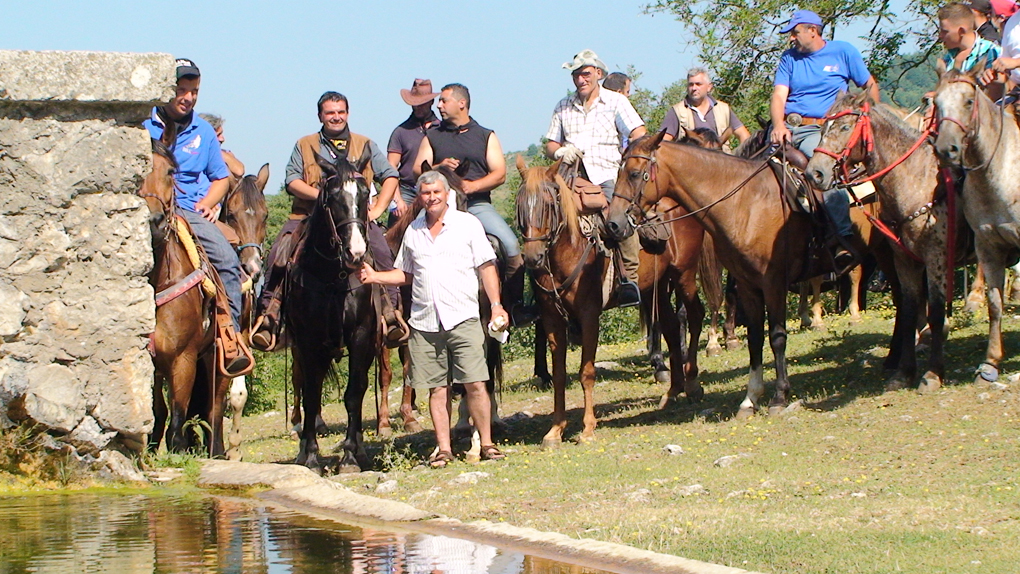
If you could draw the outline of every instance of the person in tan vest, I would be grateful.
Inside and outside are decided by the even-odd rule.
[[[393,269],[393,255],[376,220],[386,211],[398,187],[398,173],[389,163],[385,155],[371,139],[351,131],[348,124],[349,106],[347,98],[338,92],[330,91],[323,94],[318,101],[318,117],[322,127],[319,132],[303,137],[296,143],[286,170],[285,183],[287,192],[293,196],[292,211],[288,221],[281,229],[267,259],[266,266],[267,274],[257,308],[258,317],[251,339],[253,347],[265,351],[272,351],[278,347],[281,323],[282,289],[286,266],[296,246],[296,233],[301,223],[313,210],[320,191],[321,168],[317,165],[317,156],[333,161],[345,158],[356,166],[366,153],[372,159],[365,164],[362,173],[366,180],[380,184],[381,191],[370,200],[368,219],[369,248],[375,267],[386,270]],[[400,294],[396,288],[387,288],[387,297],[382,297],[387,342],[395,344],[406,339],[410,332],[400,313],[396,311]]]
[[[687,75],[687,97],[669,109],[662,125],[666,132],[664,139],[670,141],[682,138],[680,128],[691,131],[703,127],[712,130],[724,143],[734,134],[741,143],[750,137],[749,131],[742,123],[728,104],[714,99],[711,94],[714,87],[706,70],[702,68],[692,68]]]

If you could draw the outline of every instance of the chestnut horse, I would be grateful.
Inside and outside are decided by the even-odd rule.
[[[255,287],[263,272],[263,246],[267,229],[268,209],[264,195],[264,189],[269,177],[269,164],[264,164],[257,175],[246,175],[232,187],[223,201],[219,220],[234,231],[238,238],[237,253],[245,279],[242,291],[241,339],[247,341],[253,321],[255,297]],[[246,377],[242,376],[232,379],[228,395],[232,418],[232,428],[228,438],[227,459],[240,461],[241,427],[243,410],[247,400]]]
[[[818,271],[808,269],[812,232],[811,215],[791,211],[785,202],[777,178],[766,165],[705,149],[663,141],[663,132],[633,141],[625,154],[611,207],[607,226],[611,235],[620,240],[635,232],[634,218],[664,197],[671,198],[693,214],[688,220],[700,222],[713,238],[719,259],[737,281],[740,304],[748,320],[748,348],[750,356],[750,373],[746,396],[738,412],[738,418],[754,414],[765,388],[762,360],[765,314],[767,308],[770,342],[775,357],[776,391],[769,405],[770,412],[778,412],[789,404],[791,390],[786,367],[786,294],[790,283],[815,275]]]
[[[542,317],[553,359],[554,410],[552,427],[543,438],[543,448],[554,448],[561,444],[567,423],[565,402],[567,337],[568,323],[577,322],[583,344],[579,377],[584,393],[583,427],[578,440],[585,443],[594,440],[595,421],[593,392],[595,377],[594,361],[597,348],[601,310],[614,305],[616,301],[604,299],[607,276],[611,271],[611,261],[596,244],[597,238],[587,239],[580,230],[580,218],[574,203],[573,193],[559,174],[561,161],[547,167],[527,167],[519,156],[516,163],[523,179],[517,195],[517,223],[523,236],[525,264],[531,269],[538,287],[536,295],[542,309]],[[660,403],[660,408],[684,391],[689,400],[696,401],[703,397],[703,390],[697,380],[696,350],[705,311],[697,295],[696,276],[703,232],[695,221],[671,226],[670,249],[661,255],[641,254],[639,285],[646,304],[656,298],[663,331],[671,350],[672,384]],[[684,338],[676,313],[669,302],[671,283],[678,286],[676,290],[687,309],[693,343],[682,353]]]
[[[154,266],[148,278],[156,294],[156,328],[151,341],[155,371],[153,390],[154,428],[149,440],[149,450],[156,450],[166,433],[168,451],[183,452],[197,443],[186,435],[185,422],[196,416],[209,425],[211,432],[206,446],[211,456],[223,456],[223,418],[228,380],[216,369],[214,355],[215,323],[213,319],[213,298],[206,294],[201,285],[204,276],[215,273],[208,261],[196,270],[178,234],[176,224],[176,191],[173,177],[177,164],[169,147],[175,142],[176,135],[173,121],[167,121],[161,140],[152,140],[153,168],[144,181],[138,195],[144,199],[150,211],[149,223],[152,239]],[[167,382],[170,405],[168,410],[163,387]]]
[[[320,192],[312,213],[307,219],[287,281],[285,319],[293,353],[292,382],[300,390],[304,413],[299,452],[295,462],[321,472],[328,462],[320,457],[315,423],[320,419],[324,379],[340,383],[334,363],[347,349],[349,360],[344,401],[348,418],[346,434],[338,467],[343,472],[366,469],[371,465],[363,445],[362,406],[368,383],[368,372],[378,340],[377,316],[372,299],[372,291],[357,280],[357,273],[367,254],[366,220],[368,211],[369,186],[360,175],[360,166],[353,166],[344,158],[333,164],[320,157],[318,162],[323,174]],[[371,158],[366,154],[362,160],[366,162]]]

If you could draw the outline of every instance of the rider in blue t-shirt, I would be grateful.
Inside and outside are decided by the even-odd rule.
[[[847,91],[849,81],[868,91],[875,103],[879,100],[878,84],[868,70],[859,52],[851,44],[840,41],[826,41],[821,36],[823,22],[816,13],[806,10],[797,10],[780,34],[789,34],[792,48],[783,53],[777,69],[770,107],[773,129],[771,137],[776,145],[788,140],[810,158],[819,143],[825,116],[841,91]],[[841,246],[835,253],[836,267],[840,270],[847,270],[855,259],[845,238],[852,236],[848,195],[844,189],[836,188],[824,192],[823,197],[826,210],[835,227]]]
[[[240,264],[234,249],[215,225],[217,215],[215,208],[227,193],[230,172],[223,159],[216,132],[208,122],[194,113],[201,79],[199,69],[191,60],[177,59],[177,84],[174,98],[164,106],[153,108],[151,117],[143,122],[153,139],[160,139],[165,128],[164,119],[176,123],[176,139],[171,149],[178,164],[175,174],[177,212],[187,220],[195,236],[202,245],[211,263],[218,273],[228,298],[235,331],[240,331],[241,299]],[[250,363],[243,352],[236,356],[228,356],[227,371],[231,373],[244,371]]]

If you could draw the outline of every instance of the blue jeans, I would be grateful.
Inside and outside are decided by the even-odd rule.
[[[473,204],[469,201],[467,211],[479,219],[486,233],[497,238],[501,244],[507,257],[515,257],[521,254],[516,235],[503,218],[495,209],[493,205],[485,200]]]
[[[825,208],[837,233],[844,237],[853,236],[853,231],[850,216],[849,196],[845,188],[833,188],[823,192],[822,197]],[[814,155],[814,150],[818,147],[821,137],[821,125],[803,125],[798,127],[790,127],[793,145],[810,158]]]
[[[181,209],[177,211],[184,216],[208,256],[210,262],[216,270],[225,289],[235,329],[240,332],[241,303],[242,299],[241,293],[240,264],[236,252],[219,229],[196,212]]]

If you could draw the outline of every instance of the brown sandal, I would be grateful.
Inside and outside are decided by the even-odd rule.
[[[494,445],[482,445],[480,454],[482,460],[501,460],[506,458],[506,455],[503,453]]]
[[[431,468],[445,468],[449,463],[455,461],[451,451],[440,450],[429,459],[428,463]]]

